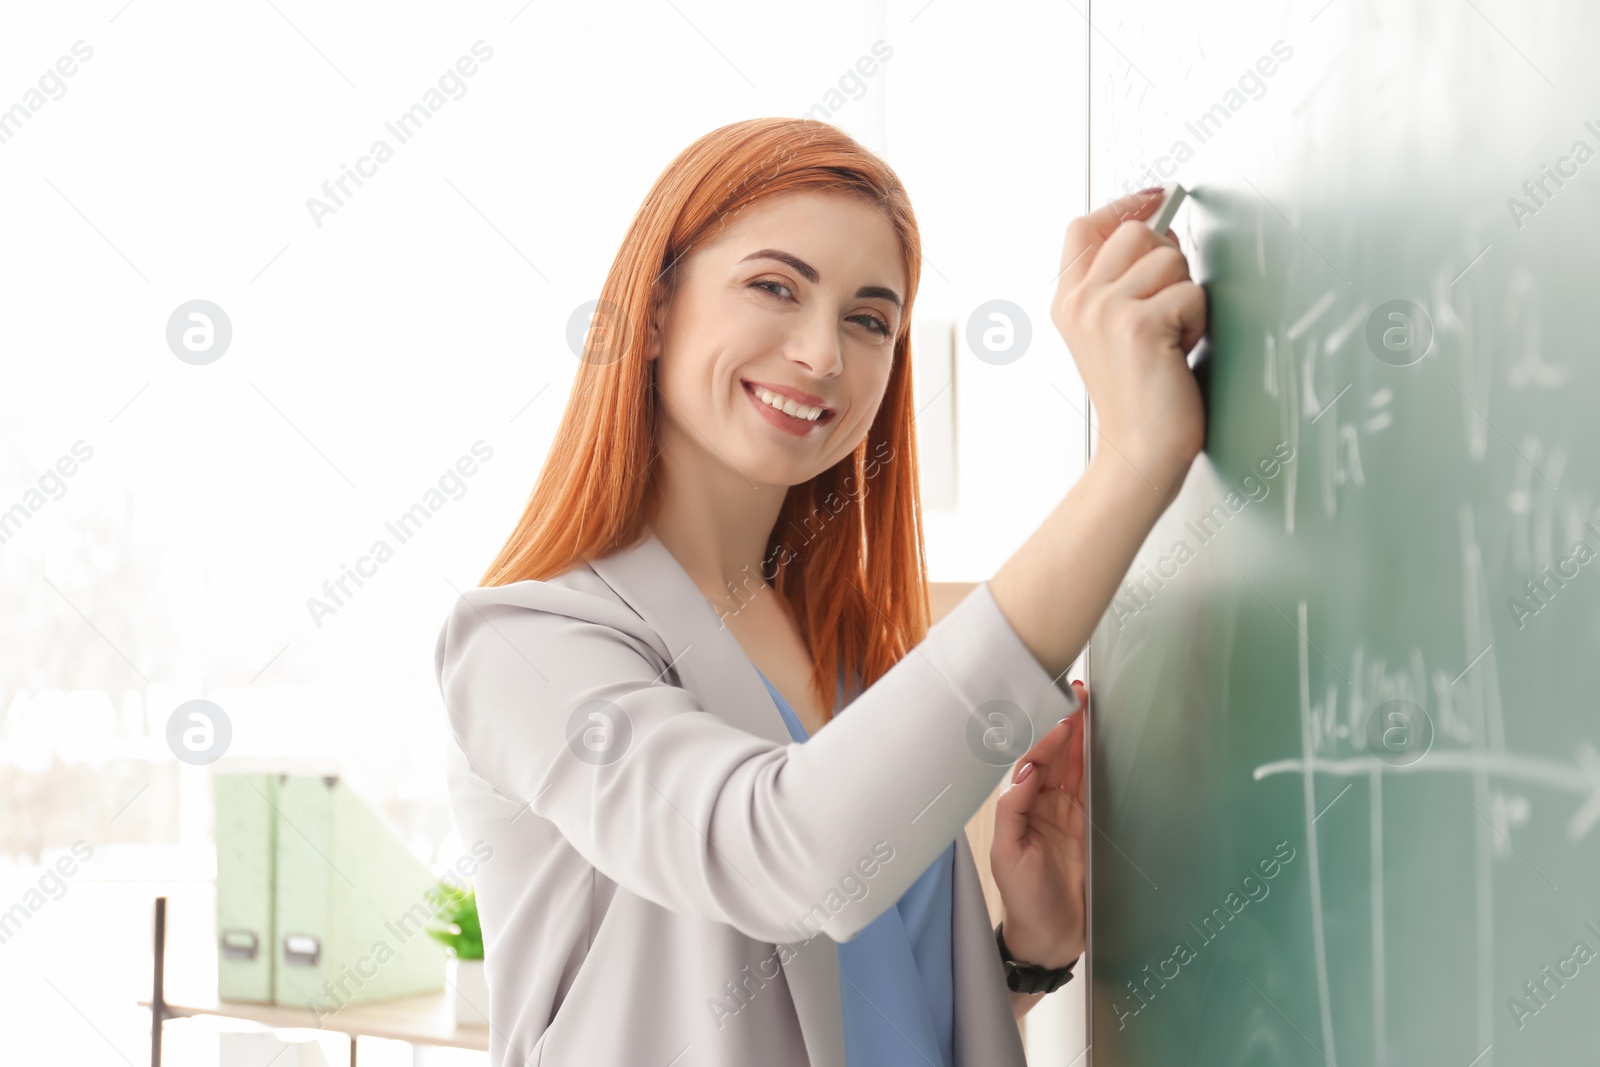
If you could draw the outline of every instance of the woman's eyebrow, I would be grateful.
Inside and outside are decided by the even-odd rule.
[[[756,251],[745,257],[741,263],[756,259],[770,259],[785,263],[807,280],[814,284],[819,281],[820,275],[813,267],[797,257],[781,250],[768,248]],[[889,301],[899,308],[903,306],[900,298],[892,289],[876,286],[867,286],[859,289],[855,295],[859,298],[881,298]]]

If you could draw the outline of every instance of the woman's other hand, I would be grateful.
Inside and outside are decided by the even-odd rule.
[[[1072,682],[1080,707],[1033,745],[1018,764],[1018,778],[1000,794],[996,805],[990,858],[992,872],[1002,898],[1005,944],[1017,960],[1053,968],[1071,963],[1082,954],[1085,943],[1086,820],[1083,808],[1083,718],[1087,711],[1087,692],[1081,682]]]

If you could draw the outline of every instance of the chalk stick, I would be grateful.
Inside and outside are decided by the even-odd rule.
[[[1186,190],[1180,183],[1172,182],[1163,186],[1163,202],[1161,208],[1147,220],[1147,224],[1156,235],[1165,235],[1179,208],[1188,195]]]

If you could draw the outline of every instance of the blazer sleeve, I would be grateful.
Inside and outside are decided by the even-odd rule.
[[[539,582],[470,590],[459,599],[438,639],[435,664],[452,732],[473,770],[499,792],[553,823],[569,844],[608,879],[670,910],[726,924],[759,941],[792,944],[820,933],[847,942],[896,901],[962,830],[1018,756],[1078,706],[1070,687],[1054,682],[1006,620],[984,582],[930,629],[924,640],[805,744],[781,744],[747,732],[706,711],[695,694],[679,685],[654,633],[634,612],[592,593]]]

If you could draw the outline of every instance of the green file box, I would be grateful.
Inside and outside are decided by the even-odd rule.
[[[271,1003],[274,997],[274,876],[277,818],[274,808],[277,783],[276,774],[219,774],[214,778],[216,831],[216,918],[218,942],[218,995],[221,1000]]]
[[[437,912],[436,879],[337,776],[282,776],[278,777],[273,982],[276,1002],[328,1013],[354,1003],[442,990],[444,983],[446,949],[423,932]]]

